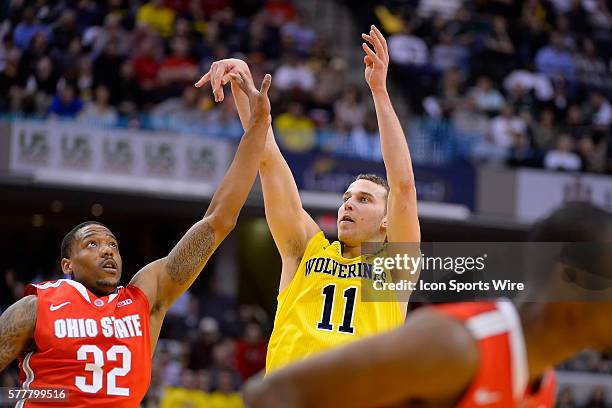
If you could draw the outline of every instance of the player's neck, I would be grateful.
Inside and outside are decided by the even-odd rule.
[[[609,325],[609,316],[612,311],[612,303],[584,302],[552,302],[548,303],[529,303],[519,306],[519,312],[523,327],[527,351],[530,381],[537,379],[545,370],[566,360],[575,354],[587,348],[598,350],[604,350],[612,346],[612,336],[606,329]]]
[[[355,258],[361,255],[361,245],[354,246],[350,246],[344,243],[343,242],[342,249],[342,255],[343,257],[348,259]]]

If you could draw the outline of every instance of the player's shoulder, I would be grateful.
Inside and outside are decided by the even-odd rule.
[[[323,231],[319,231],[313,235],[306,244],[306,248],[304,252],[305,256],[311,255],[330,246],[331,245],[329,241],[326,237]]]
[[[145,292],[141,288],[134,284],[130,283],[125,287],[121,287],[120,290],[118,305],[129,304],[133,302],[142,304],[148,311],[150,308],[149,300]]]
[[[27,285],[24,291],[25,295],[35,295],[43,302],[54,302],[67,299],[76,301],[82,299],[88,301],[90,297],[88,291],[84,285],[77,281],[69,279],[59,279],[57,280],[40,282]]]

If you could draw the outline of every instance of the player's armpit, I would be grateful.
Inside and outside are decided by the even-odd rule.
[[[33,342],[37,316],[38,297],[34,295],[29,295],[10,306],[0,317],[0,371],[2,370],[21,353],[27,350]]]
[[[391,332],[372,337],[314,356],[271,373],[260,383],[248,384],[245,389],[245,401],[250,408],[268,407],[260,402],[277,401],[270,393],[275,393],[285,399],[276,406],[291,407],[308,407],[315,406],[321,408],[342,406],[361,407],[384,406],[414,399],[425,401],[453,400],[459,397],[469,385],[476,373],[479,359],[476,342],[460,322],[431,310],[416,311],[405,325]]]

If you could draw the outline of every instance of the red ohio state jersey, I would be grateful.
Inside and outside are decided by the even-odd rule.
[[[20,402],[15,407],[110,407],[137,407],[148,389],[151,373],[151,359],[149,305],[145,294],[135,286],[119,287],[116,293],[98,298],[80,283],[72,280],[63,279],[45,283],[29,285],[26,290],[27,295],[33,294],[38,296],[38,311],[35,332],[36,351],[20,356],[20,363],[22,387],[26,389],[53,387],[68,389],[68,401],[60,403],[42,402]]]
[[[511,302],[502,300],[495,302],[478,302],[447,304],[436,306],[437,310],[461,321],[477,340],[480,357],[480,366],[475,378],[457,406],[459,408],[511,408],[515,407],[526,408],[547,408],[554,407],[555,389],[555,376],[552,370],[546,373],[537,390],[529,390],[528,383],[529,376],[528,371],[526,349],[519,315]]]

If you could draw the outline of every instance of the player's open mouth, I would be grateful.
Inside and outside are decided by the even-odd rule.
[[[112,272],[116,272],[117,270],[117,264],[114,259],[106,259],[101,265],[101,266],[105,271]]]
[[[344,222],[349,222],[354,223],[354,221],[350,216],[346,215],[342,217],[340,221],[341,223]]]

